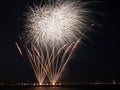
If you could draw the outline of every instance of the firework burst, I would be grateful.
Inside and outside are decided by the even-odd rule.
[[[28,43],[37,44],[38,46],[41,45],[43,46],[48,45],[50,48],[54,46],[53,45],[56,47],[60,47],[67,43],[71,43],[71,42],[75,41],[84,36],[84,33],[88,27],[89,24],[87,23],[90,21],[90,17],[85,16],[90,14],[90,10],[86,9],[85,6],[89,3],[84,3],[77,0],[50,0],[49,2],[44,5],[35,6],[33,7],[29,7],[28,13],[27,11],[26,13],[25,36],[26,36],[25,38],[27,42]]]
[[[42,84],[46,76],[49,78],[50,82],[54,85],[60,77],[62,72],[63,72],[68,62],[69,62],[73,55],[75,49],[79,43],[81,38],[83,38],[84,34],[88,29],[90,24],[88,23],[92,21],[89,16],[91,15],[91,10],[85,7],[90,3],[88,2],[84,2],[77,0],[49,0],[45,2],[47,3],[43,3],[39,5],[34,5],[33,7],[29,7],[29,8],[25,15],[25,30],[24,32],[21,40],[24,41],[24,45],[26,52],[28,56],[33,69],[35,73],[37,79],[40,85]],[[16,42],[16,45],[20,53],[21,54],[22,54],[20,48]]]

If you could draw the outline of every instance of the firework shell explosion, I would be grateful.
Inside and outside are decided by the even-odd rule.
[[[76,0],[51,0],[47,2],[46,1],[45,5],[34,5],[33,7],[29,7],[28,12],[25,13],[25,33],[24,31],[25,39],[24,37],[25,42],[29,44],[30,43],[35,44],[39,46],[44,46],[46,45],[50,47],[50,48],[54,46],[53,45],[56,47],[60,47],[67,43],[71,43],[83,37],[86,30],[90,29],[89,25],[91,24],[89,22],[91,21],[90,17],[86,16],[88,15],[90,16],[93,12],[87,8],[86,9],[87,4],[89,4],[88,2],[84,2]]]
[[[53,85],[57,82],[65,68],[68,62],[69,62],[73,55],[77,46],[80,42],[84,35],[87,30],[90,30],[91,27],[89,27],[94,21],[92,20],[90,16],[92,15],[93,11],[88,8],[85,7],[90,4],[89,2],[85,2],[78,0],[49,0],[44,3],[42,3],[38,5],[34,5],[29,7],[27,12],[25,14],[25,19],[24,17],[25,23],[25,30],[23,33],[22,39],[20,40],[24,41],[24,46],[29,59],[36,76],[37,80],[41,86],[44,81],[45,77],[47,76],[50,81]],[[22,52],[22,51],[17,43],[16,44],[16,45],[21,55],[23,55]]]

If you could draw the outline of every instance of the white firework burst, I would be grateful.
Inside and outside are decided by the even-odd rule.
[[[46,45],[50,47],[53,47],[53,44],[55,47],[59,47],[62,46],[67,43],[70,43],[79,39],[84,36],[84,32],[86,31],[88,27],[88,23],[90,20],[90,18],[85,15],[90,15],[91,11],[89,10],[85,7],[88,3],[83,3],[82,1],[74,0],[50,0],[44,5],[38,5],[33,7],[29,7],[29,9],[26,15],[26,17],[25,22],[26,20],[25,27],[25,36],[26,36],[25,40],[29,43],[36,44],[39,46],[44,46]]]
[[[44,81],[44,80],[47,76],[48,78],[53,85],[57,82],[65,68],[68,62],[69,62],[73,55],[77,46],[79,43],[81,38],[83,38],[86,31],[91,29],[90,25],[94,26],[93,25],[94,21],[93,18],[91,18],[94,14],[89,8],[85,7],[90,4],[89,2],[85,2],[78,0],[46,0],[46,3],[43,3],[39,5],[34,5],[33,7],[29,7],[29,8],[25,15],[25,30],[22,37],[19,39],[21,39],[26,42],[24,46],[29,59],[37,79],[39,84],[42,85]],[[22,51],[17,43],[16,44],[16,45],[21,55],[23,56]]]

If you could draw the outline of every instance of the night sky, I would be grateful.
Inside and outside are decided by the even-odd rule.
[[[118,81],[120,81],[120,59],[118,59],[119,55],[118,53],[119,45],[119,27],[119,11],[118,4],[117,0],[99,0],[103,2],[95,8],[104,14],[104,17],[98,17],[98,22],[103,25],[103,28],[96,28],[95,32],[91,32],[86,34],[89,36],[81,41],[84,43],[77,48],[75,57],[71,60],[67,67],[62,75],[61,81],[66,82],[81,82],[98,81],[96,80],[105,81],[111,81],[115,78]],[[18,41],[18,36],[23,30],[23,28],[21,22],[21,18],[23,17],[23,13],[27,10],[27,6],[32,4],[32,3],[37,0],[0,0],[0,82],[36,82],[36,80],[33,72],[31,66],[27,57],[21,57],[15,45],[15,42]],[[88,0],[82,0],[85,1],[90,1]]]

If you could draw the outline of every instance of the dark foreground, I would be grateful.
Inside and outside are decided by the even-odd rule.
[[[28,87],[22,86],[12,86],[14,87],[8,86],[4,86],[0,87],[0,90],[120,90],[120,85],[78,85],[74,86],[70,85],[72,86],[60,86],[62,87],[58,86],[60,87],[55,86],[47,87],[36,87],[26,86]]]

